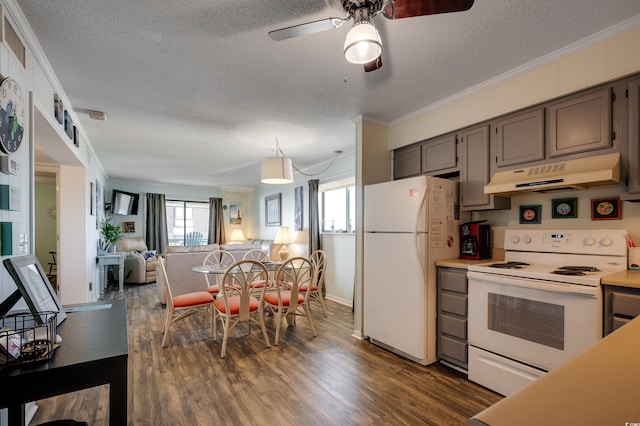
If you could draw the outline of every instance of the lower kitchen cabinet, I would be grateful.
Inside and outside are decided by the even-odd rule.
[[[467,317],[467,295],[468,291],[466,269],[438,267],[437,283],[438,287],[438,313],[437,317],[438,329],[437,354],[440,359],[460,368],[466,371],[468,367]]]
[[[604,288],[604,335],[609,334],[627,323],[640,314],[640,289],[636,288],[607,285]]]

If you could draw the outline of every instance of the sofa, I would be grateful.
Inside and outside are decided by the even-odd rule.
[[[116,242],[116,251],[121,252],[126,254],[124,265],[124,283],[131,284],[142,284],[151,283],[156,281],[156,270],[158,262],[157,254],[155,250],[149,250],[143,238],[139,237],[123,237]]]
[[[206,287],[206,277],[202,274],[191,271],[194,266],[202,265],[207,255],[213,251],[218,250],[224,250],[229,252],[237,262],[242,259],[246,252],[253,249],[260,249],[266,251],[271,257],[271,240],[251,239],[245,244],[224,244],[222,245],[214,244],[194,246],[171,246],[167,247],[165,255],[165,264],[168,278],[172,285],[174,296],[196,291],[203,291]],[[164,285],[164,280],[158,267],[157,273],[157,294],[158,298],[162,304],[166,304]]]

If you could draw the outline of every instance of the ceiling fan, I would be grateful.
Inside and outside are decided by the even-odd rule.
[[[346,22],[353,19],[353,27],[346,36],[344,47],[345,59],[351,63],[363,64],[366,72],[374,71],[382,66],[382,42],[379,34],[372,21],[375,16],[381,14],[388,19],[398,19],[453,12],[466,11],[472,7],[474,0],[330,0],[331,4],[340,2],[341,8],[347,14],[346,18],[333,17],[275,30],[268,33],[272,40],[278,41],[340,27]]]

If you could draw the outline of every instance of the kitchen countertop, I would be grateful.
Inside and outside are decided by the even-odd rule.
[[[605,285],[613,285],[625,287],[640,288],[640,270],[625,270],[618,273],[605,276],[601,279],[601,283]]]
[[[502,425],[534,426],[545,425],[620,425],[640,423],[640,404],[638,404],[638,393],[640,389],[640,316],[602,339],[591,348],[512,395],[502,400],[467,421],[467,426]]]
[[[502,260],[492,259],[475,260],[459,259],[449,259],[447,260],[442,260],[436,261],[436,266],[443,267],[449,267],[454,268],[467,269],[470,265],[486,263],[498,262]]]

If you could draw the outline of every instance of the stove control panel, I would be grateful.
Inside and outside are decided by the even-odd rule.
[[[505,250],[535,252],[589,254],[625,256],[627,251],[626,230],[564,230],[560,231],[549,230],[507,229],[505,233],[505,241],[504,246]]]

